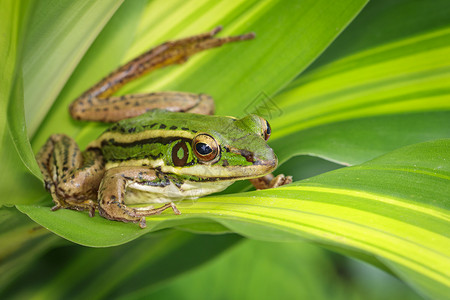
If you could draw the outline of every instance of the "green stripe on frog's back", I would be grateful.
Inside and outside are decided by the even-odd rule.
[[[172,130],[189,132],[194,134],[203,131],[208,131],[212,128],[217,127],[218,123],[222,127],[228,125],[225,123],[232,123],[235,119],[224,117],[203,115],[188,113],[172,112],[161,110],[153,110],[134,118],[123,120],[111,126],[107,131],[107,132],[132,134],[139,133],[151,130]]]
[[[90,148],[100,148],[105,141],[113,140],[117,144],[132,144],[138,144],[142,141],[161,138],[164,139],[180,139],[180,138],[192,140],[196,134],[188,130],[179,130],[159,129],[157,130],[148,130],[139,132],[129,133],[115,132],[107,130],[88,146]]]

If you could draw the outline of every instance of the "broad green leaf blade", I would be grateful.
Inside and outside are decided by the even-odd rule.
[[[444,29],[368,50],[340,60],[318,69],[298,79],[287,87],[285,92],[277,97],[279,105],[288,112],[282,120],[291,120],[293,115],[297,114],[300,109],[303,113],[299,123],[295,125],[277,122],[281,130],[280,135],[323,124],[359,117],[419,111],[450,110],[449,91],[446,84],[450,76],[450,63],[444,59],[450,52],[450,27]]]
[[[75,123],[71,118],[68,112],[68,105],[84,91],[100,80],[116,68],[120,63],[131,44],[134,39],[134,35],[129,32],[135,32],[147,1],[139,0],[137,1],[128,1],[122,4],[103,29],[77,66],[70,79],[61,92],[38,131],[32,139],[32,143],[36,152],[45,142],[49,135],[58,132],[63,132],[71,136],[79,135],[85,138],[88,142],[97,136],[96,132],[91,136],[79,132],[85,127],[88,129],[86,131],[104,128],[104,125],[95,122],[85,123]],[[54,124],[59,124],[58,128],[55,128]]]
[[[308,155],[321,157],[345,165],[353,165],[362,163],[383,153],[394,150],[400,147],[433,139],[449,137],[450,119],[450,111],[421,112],[368,117],[359,119],[353,119],[309,128],[280,138],[274,143],[273,148],[280,160],[284,162],[294,155]],[[294,144],[293,140],[298,141]]]
[[[21,5],[16,1],[11,0],[7,1],[5,0],[0,3],[1,7],[0,12],[0,36],[2,37],[0,40],[0,141],[3,141],[4,136],[7,131],[7,109],[12,88],[17,75],[17,71],[20,65],[22,50],[22,45],[24,34],[24,28],[26,27],[27,17],[31,9],[31,5]]]
[[[3,170],[8,170],[0,173],[0,206],[6,203],[26,203],[26,199],[31,200],[35,194],[28,189],[17,189],[17,183],[26,182],[31,178],[30,187],[32,189],[34,177],[28,172],[32,171],[35,175],[39,175],[27,137],[23,110],[22,69],[23,47],[24,38],[30,15],[33,10],[33,3],[29,1],[18,2],[5,0],[0,3],[0,73],[0,160]],[[19,157],[17,150],[21,153],[23,157]]]
[[[307,0],[294,2],[273,1],[238,1],[231,4],[213,1],[193,2],[177,1],[179,2],[153,1],[148,4],[142,15],[132,15],[127,17],[140,20],[135,39],[130,48],[129,52],[120,57],[111,60],[103,75],[129,59],[163,42],[207,31],[218,25],[223,25],[224,29],[220,36],[233,35],[254,31],[258,37],[251,41],[228,45],[197,55],[181,66],[175,66],[154,72],[120,90],[119,94],[150,92],[161,90],[171,90],[208,93],[216,99],[216,106],[219,114],[241,116],[245,114],[246,107],[262,92],[272,94],[284,87],[319,55],[347,25],[364,5],[366,1],[347,0],[334,3]],[[58,106],[47,118],[38,133],[33,138],[33,146],[35,150],[42,145],[49,134],[62,131],[74,137],[79,132],[78,140],[82,147],[99,134],[100,128],[73,122],[67,114],[68,104],[87,87],[94,84],[96,80],[86,80],[87,84],[72,94],[58,99]],[[99,48],[95,45],[91,50],[96,57],[101,57],[109,52],[108,48]],[[91,70],[98,70],[96,66],[83,65],[83,74],[90,74]],[[316,20],[318,14],[323,15],[325,21]],[[311,42],[310,36],[316,37]],[[54,123],[60,125],[56,129]],[[129,41],[129,34],[125,37]],[[118,22],[115,27],[121,26]]]
[[[16,159],[20,158],[23,165],[28,168],[31,173],[38,178],[42,175],[41,174],[33,153],[30,142],[27,136],[27,130],[25,122],[25,118],[23,108],[23,79],[21,70],[18,70],[18,72],[11,94],[8,110],[8,118],[9,136],[12,140],[12,144],[5,146],[9,148],[14,147],[17,152],[18,157]],[[16,152],[12,151],[12,155],[16,156]],[[13,179],[14,173],[10,175]]]
[[[178,206],[183,215],[162,214],[149,219],[148,228],[144,230],[134,229],[137,233],[177,226],[204,218],[216,221],[236,232],[250,238],[269,240],[285,240],[306,239],[339,248],[379,257],[396,271],[401,270],[401,277],[424,293],[435,298],[443,298],[450,285],[450,280],[447,273],[450,267],[450,240],[448,234],[450,216],[448,212],[450,188],[450,138],[405,147],[362,165],[337,170],[281,188],[247,193],[202,198],[194,203],[181,202]],[[91,230],[98,228],[97,236],[102,236],[103,230],[96,223],[85,214],[72,217],[70,223],[61,221],[61,215],[68,216],[68,212],[51,212],[46,208],[19,206],[20,211],[28,214],[32,219],[66,238],[76,238],[78,242],[84,242],[86,235],[76,234],[76,229],[84,223],[80,219],[81,215],[91,224]],[[120,229],[134,226],[129,224],[115,224],[111,229]],[[122,232],[118,230],[117,240],[123,240]],[[113,230],[108,238],[112,239]]]
[[[449,23],[448,16],[450,13],[450,3],[446,0],[434,0],[432,6],[427,2],[422,1],[400,0],[393,1],[385,0],[378,1],[370,1],[364,8],[358,16],[351,24],[327,50],[308,68],[311,70],[341,58],[385,44],[448,27]]]
[[[223,35],[236,34],[247,32],[256,32],[257,38],[245,44],[237,44],[220,51],[206,53],[201,57],[194,58],[191,63],[168,74],[149,76],[136,84],[146,91],[165,90],[184,90],[211,94],[217,100],[217,114],[237,113],[241,115],[248,113],[245,109],[261,92],[272,95],[288,83],[303,70],[324,50],[355,16],[367,1],[341,1],[337,2],[304,0],[302,1],[237,1],[232,4],[211,2],[213,5],[201,5],[204,12],[195,10],[190,14],[186,12],[186,8],[191,9],[192,4],[180,5],[172,14],[183,16],[179,22],[167,28],[167,22],[162,26],[142,26],[140,33],[149,37],[158,36],[160,41],[173,37],[173,32],[178,36],[186,36],[221,24],[225,25]],[[151,42],[141,43],[132,48],[128,59],[143,51],[153,44]],[[172,37],[168,34],[161,38],[161,31],[172,33]],[[195,15],[205,16],[193,22]],[[317,18],[318,14],[325,21],[319,22]],[[155,15],[149,9],[150,17]]]
[[[299,154],[307,154],[321,157],[347,165],[361,163],[391,150],[413,143],[449,136],[449,90],[447,85],[449,74],[448,54],[450,45],[448,35],[450,29],[447,16],[450,11],[450,3],[446,1],[435,1],[432,5],[402,0],[394,3],[390,1],[372,1],[345,31],[305,73],[259,110],[260,114],[282,115],[271,122],[273,129],[273,146],[282,161]]]
[[[29,31],[26,38],[23,68],[24,79],[25,109],[27,126],[31,134],[35,132],[74,69],[88,48],[109,19],[123,1],[121,0],[91,1],[87,0],[76,1],[65,0],[60,2],[56,6],[54,2],[38,1],[35,6],[31,17]]]
[[[359,163],[409,143],[423,141],[441,137],[450,137],[448,129],[450,120],[450,90],[448,86],[450,79],[450,64],[447,58],[450,54],[450,27],[442,29],[376,47],[324,65],[299,78],[273,99],[283,113],[280,117],[272,121],[274,143],[283,153],[282,160],[296,154],[310,154],[347,164]],[[357,153],[349,151],[356,142],[363,151]],[[410,126],[421,127],[427,130],[411,130]],[[337,146],[342,151],[335,151],[336,144],[331,142],[338,140]],[[317,147],[309,146],[321,144]]]

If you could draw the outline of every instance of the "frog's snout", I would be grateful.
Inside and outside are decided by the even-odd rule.
[[[240,149],[231,147],[227,148],[232,152],[238,154],[243,157],[252,164],[253,168],[257,166],[258,173],[262,174],[266,174],[271,172],[275,170],[277,166],[278,162],[277,157],[274,152],[270,147],[266,145],[262,150],[255,152],[250,151],[245,149]]]
[[[261,153],[256,153],[254,156],[254,160],[253,165],[258,165],[264,167],[265,173],[269,173],[275,170],[277,166],[278,162],[277,156],[275,154],[273,150],[269,147],[268,146],[266,150]]]

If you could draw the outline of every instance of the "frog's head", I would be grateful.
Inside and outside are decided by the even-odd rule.
[[[264,119],[255,115],[250,115],[240,119],[228,117],[209,116],[203,119],[202,125],[197,127],[198,131],[191,141],[191,152],[196,163],[189,166],[184,167],[182,173],[197,176],[201,178],[215,178],[219,180],[229,180],[246,179],[260,177],[272,172],[277,167],[277,158],[272,149],[266,144],[271,132],[270,124]]]

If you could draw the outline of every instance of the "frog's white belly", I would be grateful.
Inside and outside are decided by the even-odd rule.
[[[223,190],[233,183],[233,181],[199,182],[188,181],[184,183],[179,187],[172,182],[164,187],[160,186],[156,186],[144,185],[136,183],[132,183],[128,184],[125,196],[125,204],[152,204],[165,203],[187,199],[193,199]]]

